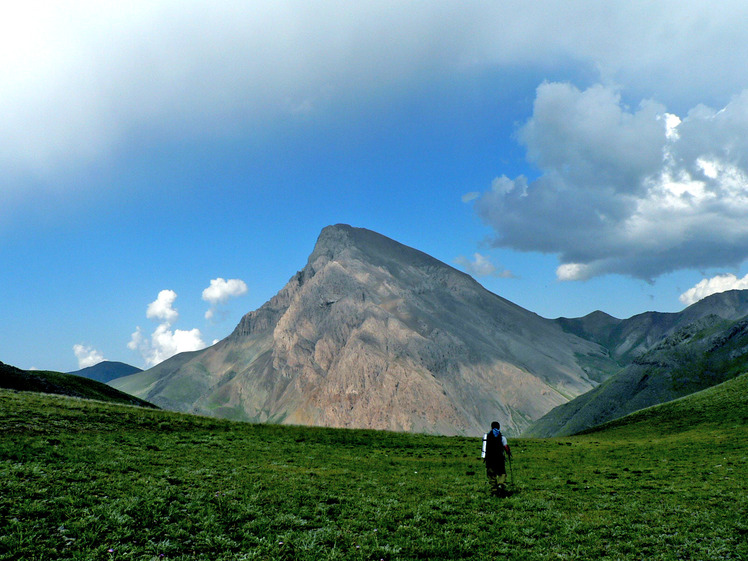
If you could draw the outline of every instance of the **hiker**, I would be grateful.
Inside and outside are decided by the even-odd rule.
[[[505,455],[511,461],[512,455],[506,439],[501,433],[499,422],[495,421],[491,423],[491,431],[485,434],[483,438],[482,457],[486,466],[486,472],[491,488],[492,494],[496,496],[507,496],[506,483],[507,474],[505,464]]]

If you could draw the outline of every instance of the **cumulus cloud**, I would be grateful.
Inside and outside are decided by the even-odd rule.
[[[495,276],[505,278],[513,278],[513,274],[507,270],[500,270],[486,257],[481,254],[476,252],[473,256],[472,260],[464,256],[459,256],[455,259],[455,263],[461,267],[469,274],[476,277]]]
[[[717,110],[699,104],[682,117],[669,113],[663,105],[647,99],[634,108],[626,106],[615,88],[596,85],[583,91],[567,83],[545,83],[538,88],[532,116],[518,132],[519,141],[526,147],[528,160],[542,171],[534,182],[522,176],[512,179],[503,176],[496,179],[491,188],[474,203],[478,216],[495,230],[495,246],[557,254],[561,262],[556,275],[561,280],[582,280],[603,274],[618,273],[648,280],[678,269],[735,266],[748,257],[748,131],[748,89]]]
[[[147,308],[146,315],[149,319],[161,320],[161,322],[149,337],[143,334],[142,329],[138,326],[132,335],[127,347],[140,353],[148,367],[154,366],[179,353],[200,350],[206,347],[199,329],[184,330],[172,329],[172,325],[178,320],[178,312],[173,306],[178,294],[171,290],[162,290],[155,301],[150,303]]]
[[[687,306],[695,303],[704,298],[713,294],[724,292],[731,290],[741,290],[748,289],[748,275],[742,278],[738,278],[735,274],[725,274],[723,275],[718,275],[709,279],[704,279],[692,288],[681,294],[680,301]]]
[[[191,330],[170,329],[170,325],[162,322],[154,331],[149,338],[145,336],[139,326],[132,335],[128,348],[138,351],[144,359],[147,366],[152,367],[179,353],[200,350],[206,347],[200,331],[196,328]]]
[[[212,305],[205,315],[205,318],[209,320],[214,319],[220,306],[224,304],[231,298],[238,297],[247,293],[248,288],[245,282],[239,279],[225,279],[219,277],[210,281],[210,285],[202,293],[202,299]]]
[[[77,344],[72,347],[78,362],[79,369],[81,369],[93,366],[105,360],[102,353],[92,347],[81,344]]]
[[[210,281],[210,286],[203,290],[202,295],[202,299],[214,305],[220,303],[224,303],[230,298],[240,296],[246,293],[248,289],[246,283],[239,279],[231,279],[227,280],[219,277]]]
[[[160,291],[156,300],[148,305],[146,313],[146,317],[150,319],[159,319],[170,324],[175,322],[178,318],[178,311],[172,307],[178,295],[173,290],[163,290]]]
[[[558,266],[556,273],[558,280],[563,281],[587,280],[591,277],[589,267],[583,264],[575,263],[569,263]]]

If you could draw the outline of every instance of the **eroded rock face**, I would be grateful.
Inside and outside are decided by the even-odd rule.
[[[470,277],[421,252],[367,230],[340,225],[324,228],[305,268],[294,276],[277,295],[256,311],[246,314],[229,338],[186,359],[180,355],[128,380],[127,389],[132,392],[139,380],[143,387],[134,393],[160,405],[185,410],[257,421],[454,434],[478,434],[497,418],[508,431],[516,433],[552,408],[586,391],[595,385],[579,365],[579,356],[605,362],[607,355],[600,346],[563,331],[560,327],[485,290]]]

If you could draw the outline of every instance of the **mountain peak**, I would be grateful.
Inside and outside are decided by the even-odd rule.
[[[95,365],[68,373],[75,375],[95,380],[100,382],[107,383],[114,379],[142,371],[141,369],[121,362],[111,361],[102,361]]]
[[[476,435],[498,417],[507,430],[515,433],[556,406],[594,386],[580,362],[579,356],[605,361],[601,347],[563,332],[560,327],[484,289],[471,277],[422,252],[367,229],[339,224],[323,228],[305,267],[262,307],[245,315],[230,337],[203,351],[188,355],[178,355],[147,372],[127,378],[117,385],[164,407],[254,421]]]
[[[354,256],[378,266],[394,263],[406,264],[419,267],[428,266],[451,267],[427,254],[398,242],[379,233],[363,228],[355,227],[345,224],[338,224],[324,227],[319,236],[314,249],[309,258],[309,264],[314,264],[321,257],[324,261],[333,260],[339,260],[347,256]]]

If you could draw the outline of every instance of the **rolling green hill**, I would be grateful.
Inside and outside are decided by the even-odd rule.
[[[581,432],[580,435],[606,433],[610,435],[641,438],[646,437],[662,437],[694,432],[700,434],[715,432],[727,434],[734,432],[739,434],[748,431],[748,374],[742,374],[736,378],[676,400],[639,410],[626,416]]]
[[[156,407],[143,400],[113,388],[103,383],[79,376],[50,371],[25,371],[0,362],[0,388],[22,391],[28,391],[62,395],[86,399],[91,399],[149,407]]]
[[[748,558],[748,431],[746,423],[746,380],[744,376],[706,392],[638,414],[596,433],[563,439],[512,439],[511,498],[491,498],[479,456],[481,439],[372,431],[237,423],[219,419],[35,393],[0,390],[0,559],[90,560],[364,560],[459,559],[588,560],[609,559],[700,560]]]

